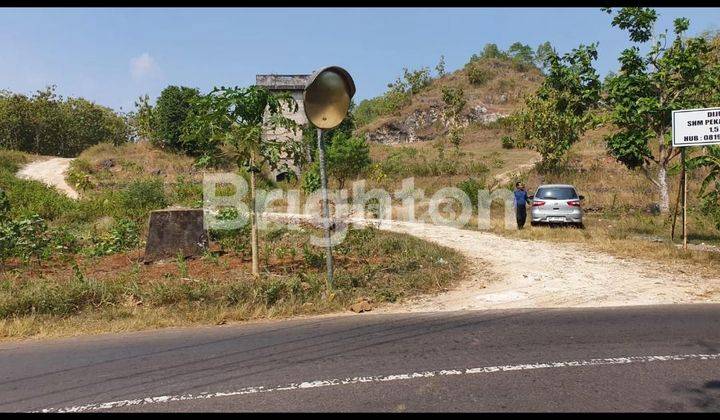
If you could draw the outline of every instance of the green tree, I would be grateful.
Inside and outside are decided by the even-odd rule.
[[[458,152],[462,141],[462,137],[460,123],[460,116],[467,102],[464,95],[464,91],[460,88],[448,87],[443,87],[442,92],[442,97],[444,104],[444,114],[446,121],[450,124],[449,135],[450,140]]]
[[[438,63],[435,68],[436,71],[438,75],[438,77],[443,77],[446,73],[446,68],[445,59],[444,55],[441,55]]]
[[[508,58],[507,54],[501,50],[499,48],[496,44],[492,43],[487,43],[484,47],[479,56],[474,54],[471,58],[471,61],[482,59],[498,59],[503,60]]]
[[[355,178],[371,164],[369,149],[367,142],[363,138],[350,136],[344,133],[339,133],[332,138],[333,139],[327,150],[328,168],[328,173],[337,180],[339,188],[343,189],[347,179]]]
[[[151,136],[151,140],[153,144],[159,147],[181,152],[185,152],[191,154],[196,154],[200,151],[192,144],[182,142],[181,139],[184,129],[184,124],[193,111],[194,104],[201,96],[199,91],[193,88],[178,86],[168,86],[162,91],[150,116]]]
[[[508,49],[507,53],[514,62],[526,68],[534,65],[535,58],[535,54],[533,50],[529,45],[520,43],[521,42],[514,42]]]
[[[689,159],[687,163],[688,169],[693,169],[704,168],[709,171],[701,183],[701,187],[699,192],[701,196],[708,193],[708,187],[714,188],[713,194],[720,194],[720,146],[711,146],[705,147],[706,151],[706,154]]]
[[[295,113],[299,106],[289,93],[275,94],[260,86],[252,86],[247,88],[229,87],[214,88],[209,94],[199,98],[194,103],[196,110],[188,120],[188,132],[210,133],[210,143],[220,145],[227,156],[235,160],[240,168],[246,168],[250,175],[250,184],[252,271],[254,276],[259,276],[256,194],[255,190],[256,175],[264,164],[275,170],[286,165],[282,158],[288,155],[285,150],[293,147],[289,138],[285,141],[270,140],[263,135],[263,131],[279,129],[293,130],[297,128],[295,122],[282,114],[285,109]]]
[[[544,73],[546,73],[550,66],[549,60],[552,55],[558,55],[548,40],[538,46],[535,53],[535,65]]]
[[[619,57],[621,71],[607,82],[605,102],[609,111],[609,120],[620,130],[606,138],[610,154],[630,168],[639,168],[659,190],[661,212],[669,211],[669,197],[667,175],[668,166],[680,153],[671,146],[671,114],[673,110],[708,106],[712,100],[717,98],[720,79],[718,66],[706,60],[712,48],[704,38],[690,38],[683,36],[689,26],[689,20],[680,17],[674,21],[674,38],[668,46],[667,30],[653,38],[653,27],[658,15],[654,10],[647,8],[622,8],[614,14],[612,25],[628,30],[630,41],[642,44],[651,42],[644,56],[636,45],[624,50]],[[612,9],[603,9],[612,14]]]
[[[596,107],[600,93],[600,84],[599,77],[592,64],[597,58],[596,43],[589,46],[582,45],[561,57],[554,53],[548,58],[549,68],[547,76],[536,93],[528,98],[523,108],[511,117],[517,139],[516,144],[530,148],[540,153],[542,160],[539,165],[540,170],[556,170],[564,164],[568,149],[575,143],[586,130],[595,126],[598,119],[590,112]]]
[[[39,154],[73,157],[88,147],[101,142],[110,142],[117,144],[127,141],[130,133],[124,118],[109,109],[80,98],[63,98],[55,93],[55,86],[50,86],[29,97],[4,91],[0,91],[0,147]]]
[[[309,122],[302,127],[303,140],[301,145],[302,149],[296,160],[301,167],[314,162],[313,156],[316,156],[317,146],[317,127],[311,122]],[[348,113],[339,125],[331,129],[323,130],[323,139],[331,139],[327,142],[330,143],[335,136],[342,134],[346,136],[352,136],[356,126],[356,106],[351,100]]]
[[[413,95],[419,93],[421,90],[430,85],[432,79],[430,75],[430,71],[426,66],[418,70],[413,70],[411,71],[406,68],[403,69],[403,78],[410,94]]]
[[[152,137],[152,118],[153,108],[149,103],[149,96],[146,94],[140,97],[134,102],[135,110],[128,113],[128,121],[132,131],[131,136],[133,140],[150,140]]]

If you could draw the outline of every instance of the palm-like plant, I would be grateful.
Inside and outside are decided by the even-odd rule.
[[[245,88],[216,88],[196,102],[196,112],[191,118],[189,129],[209,135],[211,142],[219,146],[225,155],[236,161],[239,168],[246,167],[250,176],[252,274],[259,276],[258,253],[257,217],[255,186],[256,176],[263,164],[275,169],[285,164],[284,160],[294,158],[296,147],[292,142],[267,139],[262,133],[267,130],[281,129],[292,130],[296,129],[296,123],[283,115],[283,109],[289,109],[292,113],[298,110],[298,104],[289,94],[275,94],[264,88],[256,86]]]
[[[700,193],[701,196],[706,196],[709,194],[720,194],[720,146],[710,146],[705,148],[706,150],[706,154],[694,157],[687,161],[688,169],[704,168],[709,169],[709,173],[706,175],[701,184]],[[708,189],[711,185],[714,186],[714,191],[708,193]]]

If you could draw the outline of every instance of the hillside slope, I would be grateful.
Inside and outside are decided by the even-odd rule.
[[[448,87],[462,89],[467,102],[461,114],[462,125],[469,126],[494,122],[500,117],[508,115],[521,104],[525,95],[533,92],[543,80],[543,76],[537,68],[531,67],[524,68],[514,65],[512,61],[495,59],[483,59],[469,64],[464,68],[433,80],[430,85],[410,97],[408,103],[392,113],[381,116],[358,128],[357,132],[371,141],[388,144],[408,143],[434,139],[447,133],[448,121],[443,117],[445,105],[442,99],[442,89]],[[468,130],[470,135],[482,126],[475,126]],[[469,80],[474,77],[475,84]]]

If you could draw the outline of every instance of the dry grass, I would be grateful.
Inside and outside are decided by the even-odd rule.
[[[175,181],[179,175],[198,182],[200,172],[193,168],[194,158],[185,155],[164,151],[151,145],[145,141],[135,143],[128,143],[117,146],[107,143],[98,144],[82,152],[72,166],[89,175],[90,180],[96,189],[113,189],[131,182],[140,178],[154,176],[161,177],[166,183]]]

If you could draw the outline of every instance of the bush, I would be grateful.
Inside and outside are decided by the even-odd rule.
[[[78,158],[71,162],[67,175],[67,179],[77,190],[86,191],[94,188],[95,186],[91,176],[92,170],[90,163],[83,159]]]
[[[6,220],[9,216],[10,208],[10,203],[5,193],[1,188],[0,191],[0,222],[2,222]]]
[[[473,178],[468,178],[468,179],[457,184],[457,188],[458,188],[467,194],[473,206],[473,207],[477,207],[478,201],[478,191],[485,189],[485,185],[479,181]]]
[[[27,263],[34,258],[38,260],[46,259],[55,254],[62,254],[76,251],[77,245],[77,238],[64,228],[50,229],[45,220],[35,213],[29,217],[15,220],[6,220],[0,224],[0,262],[11,257],[16,257]]]
[[[95,256],[107,255],[136,248],[140,244],[139,231],[139,227],[135,222],[128,220],[120,220],[114,224],[108,233],[97,238],[93,238],[93,244],[88,253]]]
[[[81,98],[62,98],[56,95],[52,86],[29,97],[24,95],[0,92],[0,147],[39,154],[70,157],[78,155],[81,151],[95,144],[106,141],[118,144],[128,140],[130,131],[125,120],[110,109],[100,106]]]
[[[339,188],[343,189],[346,179],[356,177],[371,164],[369,149],[367,142],[362,137],[351,137],[341,132],[334,136],[330,145],[327,151],[327,158],[329,175],[333,176],[338,182]]]
[[[715,228],[720,230],[720,192],[714,191],[702,197],[701,196],[700,207],[700,211],[702,215],[708,218]]]
[[[515,145],[513,139],[509,136],[503,136],[501,139],[502,147],[505,149],[513,149]]]
[[[149,180],[140,180],[130,183],[120,194],[118,201],[120,208],[115,211],[119,218],[129,218],[135,220],[144,220],[150,211],[167,207],[168,203],[165,194],[162,180],[158,179],[151,179]]]
[[[474,85],[480,86],[486,83],[495,77],[495,73],[477,62],[470,62],[466,67],[466,72],[469,82]]]
[[[319,165],[317,162],[313,162],[304,172],[302,175],[301,183],[301,187],[305,193],[310,193],[315,192],[321,188],[321,182],[319,170]]]
[[[191,154],[200,154],[202,150],[194,141],[182,141],[183,130],[186,121],[193,111],[194,102],[201,97],[200,92],[196,89],[186,87],[168,86],[162,91],[152,112],[150,119],[151,142],[159,147]]]

